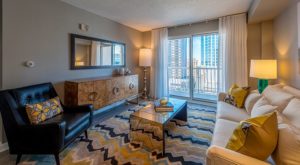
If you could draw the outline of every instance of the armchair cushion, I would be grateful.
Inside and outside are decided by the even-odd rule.
[[[89,120],[90,114],[87,112],[79,112],[77,113],[64,113],[56,116],[46,121],[41,123],[46,124],[61,122],[64,121],[66,122],[66,129],[65,131],[66,135],[71,132],[82,123],[85,121],[91,122]]]
[[[54,97],[56,98],[53,98],[43,102],[34,104],[26,104],[26,110],[29,120],[31,124],[37,124],[41,122],[51,118],[63,112],[62,105],[61,107],[60,101],[58,97]]]
[[[18,110],[22,117],[28,124],[29,122],[29,121],[25,108],[26,104],[33,104],[41,102],[43,102],[52,98],[57,97],[57,94],[54,88],[51,83],[45,83],[43,84],[33,85],[28,87],[24,87],[16,89],[10,90],[10,91],[14,97],[16,102],[18,105]]]

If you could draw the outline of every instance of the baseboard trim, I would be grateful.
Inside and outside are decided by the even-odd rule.
[[[3,152],[9,149],[8,143],[6,142],[7,143],[0,144],[0,152]]]

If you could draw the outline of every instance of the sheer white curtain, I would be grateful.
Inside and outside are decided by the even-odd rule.
[[[152,59],[150,89],[150,93],[151,97],[156,98],[160,98],[168,95],[167,84],[167,70],[168,62],[167,64],[168,56],[168,29],[166,28],[160,28],[162,29],[158,29],[152,30],[152,32],[151,43],[153,52],[152,55]]]
[[[247,33],[246,14],[238,14],[240,15],[228,16],[219,18],[219,29],[220,43],[220,47],[219,70],[220,68],[219,77],[219,91],[227,91],[234,82],[240,86],[248,86],[247,63]]]

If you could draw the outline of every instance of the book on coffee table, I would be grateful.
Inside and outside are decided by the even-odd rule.
[[[154,103],[154,107],[156,112],[173,112],[174,108],[174,105],[170,102],[169,102],[165,105],[161,105],[159,101],[155,101]]]

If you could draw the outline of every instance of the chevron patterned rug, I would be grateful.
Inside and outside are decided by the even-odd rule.
[[[196,164],[200,165],[205,164],[205,153],[210,144],[213,132],[215,121],[215,109],[196,105],[188,105],[188,122],[185,122],[177,120],[172,120],[167,124],[166,131],[166,152],[165,156],[159,154],[148,152],[139,145],[130,143],[128,135],[129,131],[129,115],[143,107],[141,106],[137,106],[95,125],[89,130],[89,136],[91,140],[86,140],[82,138],[77,140],[60,154],[61,163],[71,165],[97,165],[124,164],[128,165],[132,164],[137,165],[147,165],[184,164],[191,165]],[[54,160],[52,156],[46,156],[39,155],[23,157],[21,164],[55,164]]]

